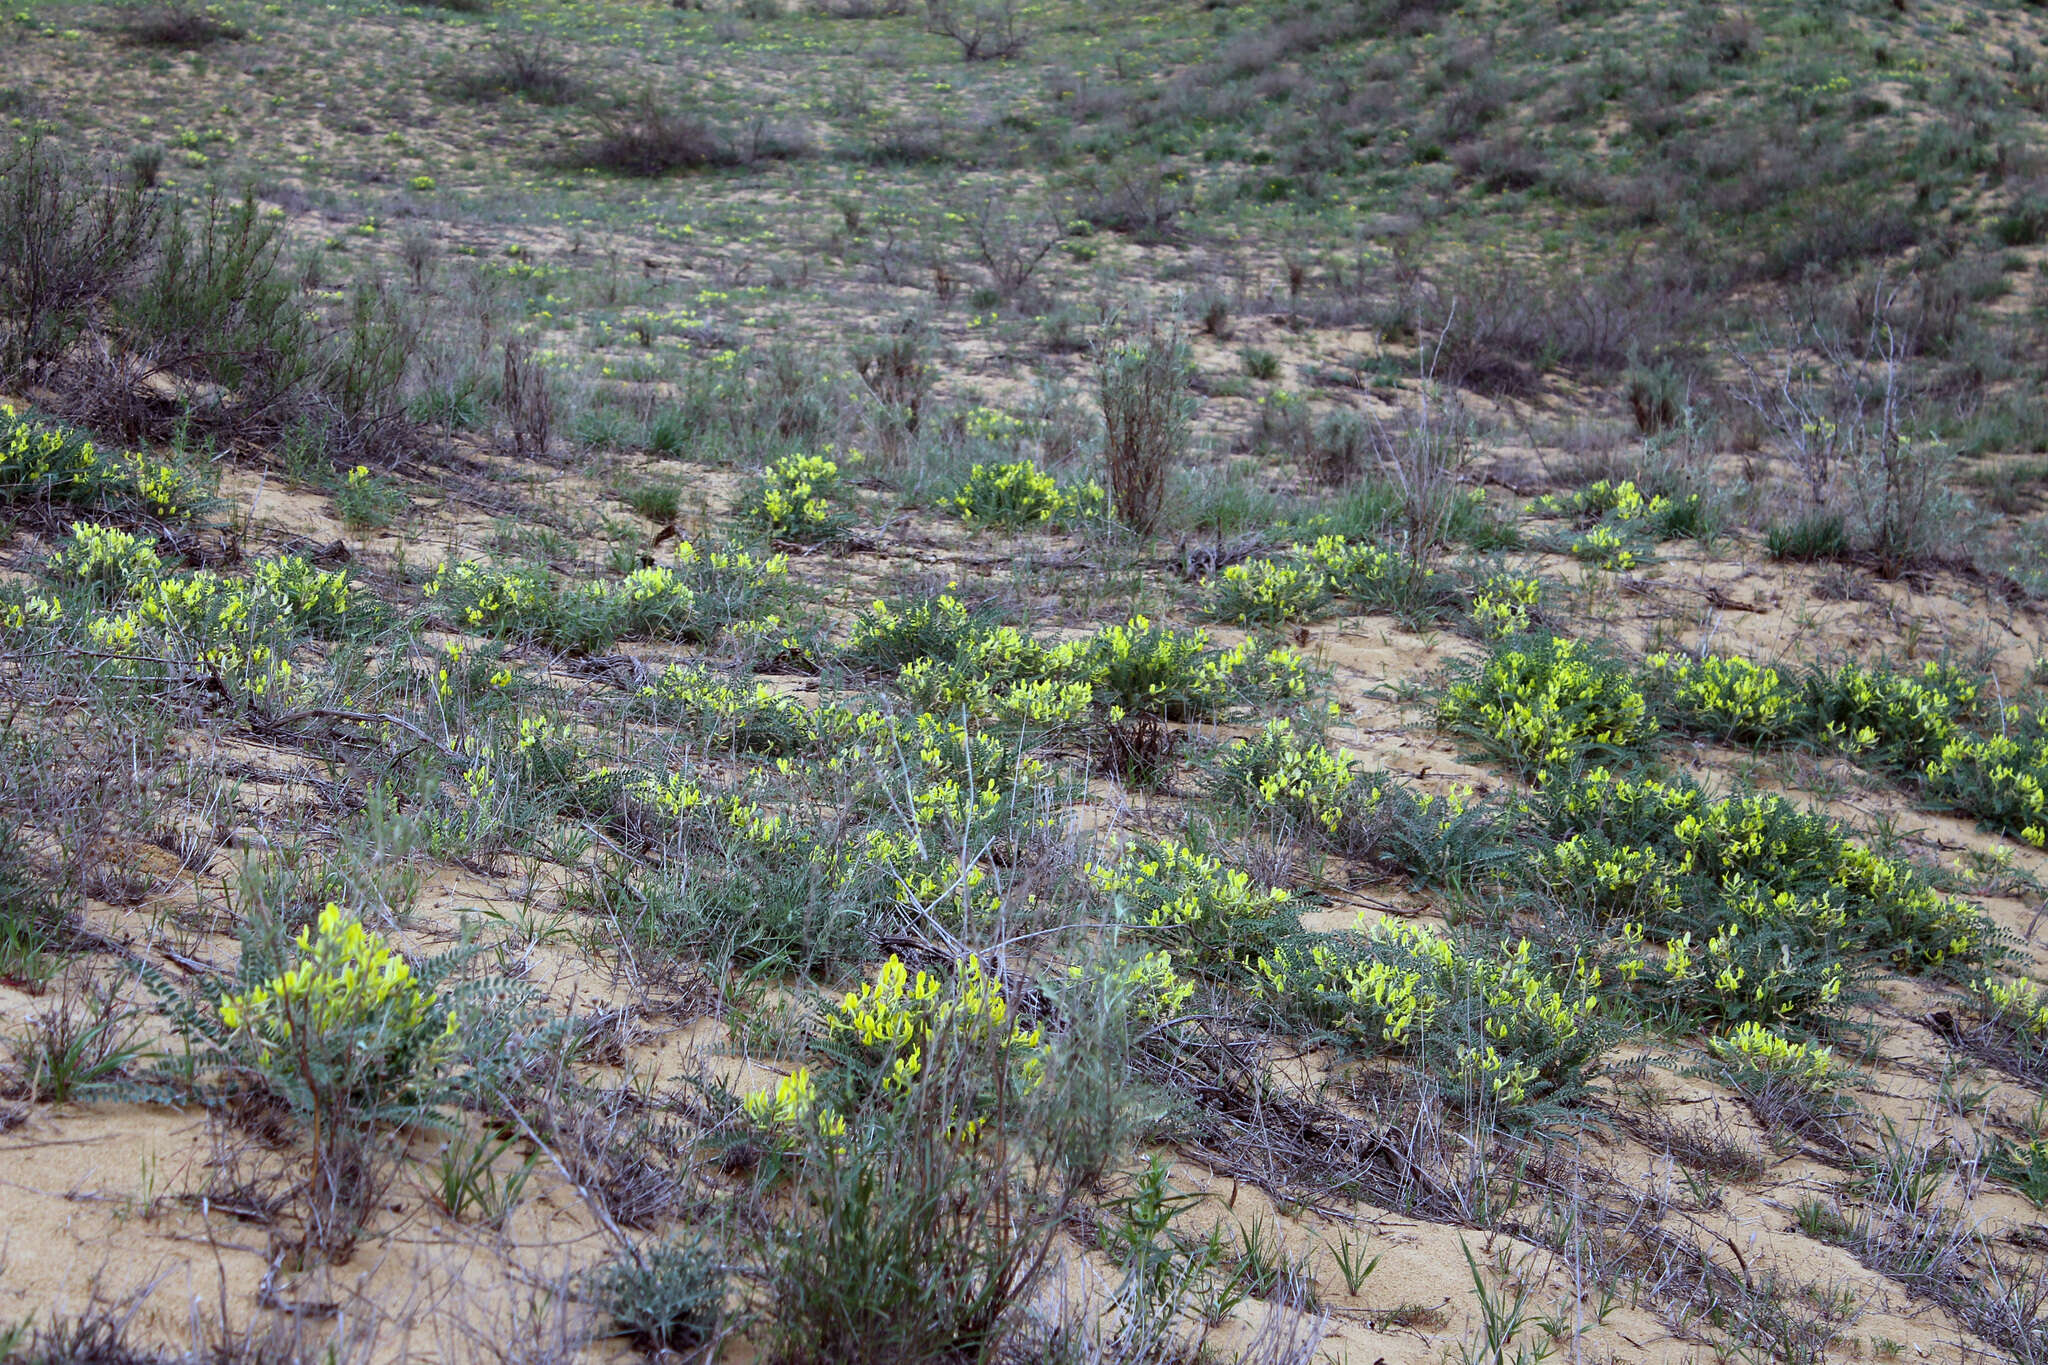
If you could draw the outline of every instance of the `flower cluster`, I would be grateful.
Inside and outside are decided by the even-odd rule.
[[[1327,836],[1335,834],[1351,812],[1378,804],[1380,789],[1358,790],[1356,764],[1334,753],[1320,741],[1302,736],[1288,718],[1267,721],[1256,738],[1234,740],[1223,754],[1222,767],[1226,785],[1305,828]]]
[[[1520,634],[1530,629],[1532,614],[1541,598],[1541,583],[1536,579],[1504,571],[1491,574],[1473,588],[1469,616],[1488,638],[1499,638]]]
[[[1972,984],[1972,991],[1984,1016],[2013,1035],[2042,1044],[2048,1044],[2048,989],[2036,982],[2024,979],[2001,981],[1987,975]]]
[[[1332,598],[1329,579],[1315,567],[1268,558],[1256,558],[1227,566],[1220,575],[1208,580],[1206,610],[1215,619],[1251,624],[1277,624],[1288,621],[1312,619],[1326,608]]]
[[[164,569],[153,543],[119,528],[84,522],[72,522],[70,537],[49,556],[48,567],[53,576],[117,597],[158,576]]]
[[[1739,1068],[1789,1080],[1803,1089],[1824,1090],[1835,1069],[1830,1049],[1792,1041],[1762,1024],[1747,1020],[1726,1036],[1709,1039],[1709,1046],[1717,1057]]]

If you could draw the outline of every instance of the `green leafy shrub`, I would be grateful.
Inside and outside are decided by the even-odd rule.
[[[1552,844],[1529,860],[1528,877],[1550,902],[1613,934],[1610,968],[1625,993],[1681,1017],[1776,1024],[1823,1015],[1836,1007],[1846,980],[1845,963],[1864,958],[1910,972],[1981,960],[1996,949],[1993,929],[1974,909],[1933,889],[1912,868],[1849,843],[1831,820],[1772,794],[1712,798],[1691,783],[1625,779],[1598,769],[1547,792],[1545,816]]]
[[[2031,715],[2011,714],[2000,733],[1952,738],[1920,773],[1924,796],[1973,816],[1986,827],[2015,837],[2036,848],[2048,847],[2048,718],[2037,712]]]
[[[972,466],[967,482],[952,496],[940,499],[940,507],[952,510],[968,523],[1014,527],[1045,524],[1064,524],[1102,515],[1108,495],[1094,479],[1083,485],[1065,486],[1027,460],[993,465],[978,462]]]
[[[1293,620],[1312,620],[1326,609],[1331,599],[1330,581],[1318,569],[1261,557],[1228,566],[1209,582],[1204,609],[1214,619],[1244,623],[1277,624]]]
[[[320,638],[337,638],[381,617],[380,604],[357,592],[347,569],[322,570],[296,554],[261,560],[251,566],[250,579],[264,594],[287,609],[294,627]]]
[[[1334,1031],[1365,1051],[1411,1058],[1427,1069],[1459,1083],[1464,1092],[1507,1117],[1539,1102],[1561,1103],[1579,1095],[1605,1040],[1597,1023],[1599,970],[1592,961],[1581,959],[1559,974],[1535,965],[1527,939],[1491,951],[1464,947],[1431,927],[1380,918],[1362,932],[1318,937],[1277,948],[1253,964],[1252,993],[1286,1016]]]
[[[1485,750],[1540,782],[1589,763],[1640,759],[1657,732],[1646,701],[1622,668],[1577,641],[1555,636],[1516,636],[1502,640],[1478,670],[1452,682],[1439,703],[1438,720],[1445,728],[1475,740]]]
[[[1092,865],[1089,873],[1097,891],[1111,899],[1120,920],[1136,925],[1190,961],[1212,967],[1233,965],[1250,950],[1263,944],[1292,919],[1291,897],[1283,889],[1255,886],[1244,872],[1224,867],[1220,861],[1168,838],[1132,843],[1114,863]]]
[[[705,551],[686,541],[677,548],[675,565],[637,568],[613,583],[564,584],[545,568],[528,565],[497,566],[469,560],[441,564],[422,592],[439,606],[450,626],[506,638],[527,640],[573,651],[599,649],[624,636],[700,642],[714,638],[720,630],[780,598],[787,580],[787,559],[779,555],[761,561],[741,551]]]
[[[1003,982],[969,958],[947,970],[913,973],[897,960],[828,1012],[817,1043],[828,1064],[803,1069],[745,1105],[764,1131],[760,1146],[789,1153],[765,1169],[790,1171],[789,1214],[767,1231],[761,1257],[776,1318],[776,1356],[789,1361],[855,1365],[995,1358],[1019,1326],[1047,1267],[1047,1253],[1079,1191],[1102,1170],[1119,1103],[1096,1048],[1054,1050],[1034,1023],[1020,1020]]]
[[[75,429],[41,421],[0,403],[0,505],[39,501],[87,508],[134,511],[167,519],[187,518],[205,501],[205,490],[195,475],[180,466],[136,452],[105,452]]]
[[[808,542],[828,539],[839,533],[849,518],[838,502],[842,491],[840,462],[820,455],[791,454],[780,457],[765,465],[758,480],[739,505],[738,515],[754,522],[770,535],[780,539]],[[849,464],[859,461],[858,453],[850,453],[843,458]]]
[[[164,574],[135,582],[112,608],[83,620],[83,636],[106,657],[99,674],[103,679],[128,678],[145,690],[160,684],[178,668],[204,672],[231,696],[286,701],[303,691],[289,656],[294,642],[307,633],[332,634],[370,615],[367,609],[353,606],[346,574],[323,572],[290,557],[275,561],[258,561],[250,580],[227,579],[208,570],[187,574]]]
[[[1604,479],[1573,493],[1548,495],[1531,500],[1531,514],[1570,516],[1586,527],[1602,522],[1619,531],[1624,528],[1663,539],[1684,533],[1681,528],[1690,527],[1699,515],[1700,499],[1696,494],[1676,499],[1663,495],[1645,496],[1633,480],[1608,481]]]
[[[1684,654],[1656,653],[1645,658],[1646,686],[1657,714],[1682,732],[1723,740],[1758,744],[1779,741],[1793,733],[1803,714],[1801,690],[1785,682],[1775,668],[1760,666],[1738,656],[1709,655],[1696,659]]]
[[[398,954],[383,937],[331,902],[290,940],[277,919],[260,914],[245,928],[240,966],[233,979],[206,983],[196,1000],[153,973],[143,974],[191,1048],[181,1064],[184,1083],[199,1088],[208,1074],[219,1074],[237,1088],[255,1081],[283,1101],[309,1131],[311,1177],[301,1189],[306,1249],[343,1257],[376,1204],[390,1169],[390,1150],[377,1147],[373,1135],[379,1126],[433,1121],[475,1075],[475,1068],[518,1066],[514,1036],[524,1029],[535,1042],[544,1039],[513,994],[481,982],[453,986],[448,979],[469,954],[460,951],[414,965]]]
[[[1571,540],[1568,546],[1569,553],[1582,563],[1610,572],[1626,572],[1640,566],[1645,561],[1643,556],[1617,529],[1605,524],[1597,524]]]
[[[548,570],[537,566],[518,565],[502,567],[466,560],[452,564],[443,562],[422,592],[441,609],[452,626],[500,637],[533,641],[570,649],[599,649],[616,638],[608,595],[599,583],[566,590]]]
[[[1299,836],[1417,883],[1458,886],[1479,875],[1494,875],[1517,854],[1514,843],[1507,837],[1509,811],[1478,799],[1470,788],[1456,785],[1444,792],[1418,791],[1382,771],[1368,774],[1284,717],[1267,723],[1256,736],[1232,741],[1219,756],[1215,792],[1235,808],[1274,816]]]

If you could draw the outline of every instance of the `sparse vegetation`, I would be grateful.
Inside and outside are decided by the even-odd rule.
[[[2048,963],[2036,914],[2048,869],[2048,523],[2041,508],[2048,93],[2034,8],[1968,0],[1910,4],[1246,0],[1211,7],[955,0],[323,7],[39,2],[6,17],[0,204],[0,1202],[19,1245],[0,1284],[0,1359],[138,1362],[656,1354],[686,1360],[1303,1364],[1332,1359],[2044,1359]]]

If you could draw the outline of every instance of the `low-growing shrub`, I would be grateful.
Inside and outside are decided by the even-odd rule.
[[[1709,1038],[1709,1048],[1729,1069],[1739,1089],[1747,1078],[1752,1086],[1785,1083],[1809,1093],[1827,1093],[1836,1068],[1830,1049],[1792,1041],[1756,1021],[1745,1021],[1727,1035]]]
[[[991,625],[988,615],[972,610],[949,592],[937,596],[894,606],[878,599],[858,615],[843,652],[852,661],[873,669],[896,670],[918,658],[951,661],[966,642],[983,634]]]
[[[1914,771],[1938,757],[1958,733],[1959,724],[1975,715],[1980,689],[1977,682],[1958,668],[1938,661],[1927,661],[1915,675],[1849,665],[1810,674],[1806,683],[1804,728],[1819,742],[1852,755],[1867,756],[1895,770]]]
[[[1937,891],[1912,868],[1849,843],[1832,820],[1771,794],[1711,798],[1692,783],[1627,779],[1598,769],[1546,792],[1545,820],[1552,845],[1528,860],[1526,876],[1549,903],[1612,935],[1610,969],[1622,990],[1655,1009],[1688,1019],[1752,1020],[1769,1025],[1821,1016],[1837,1008],[1846,979],[1846,965],[1861,957],[1907,972],[1983,960],[1997,951],[1995,932],[1973,908]]]
[[[1481,748],[1538,781],[1594,763],[1639,761],[1657,732],[1646,701],[1623,668],[1580,642],[1557,636],[1533,635],[1504,638],[1482,665],[1451,682],[1439,703],[1438,720],[1444,728],[1474,740]]]
[[[805,542],[825,540],[839,533],[849,516],[839,505],[841,466],[838,461],[822,456],[797,454],[780,457],[764,467],[757,483],[741,502],[738,513],[776,538]],[[847,463],[857,462],[859,455],[853,452],[844,457]]]
[[[197,49],[217,42],[242,38],[243,33],[239,26],[208,13],[176,2],[134,9],[125,19],[122,29],[129,41],[144,46],[189,49]]]
[[[952,510],[968,523],[1012,527],[1046,524],[1063,524],[1103,514],[1107,496],[1095,480],[1079,486],[1065,486],[1027,460],[997,465],[973,464],[967,483],[956,493],[940,500],[940,506]]]
[[[1267,722],[1255,738],[1234,740],[1223,752],[1220,767],[1220,790],[1226,794],[1255,801],[1297,827],[1326,838],[1336,836],[1361,803],[1361,793],[1353,790],[1358,778],[1356,762],[1339,757],[1317,738],[1305,735],[1286,717]],[[1364,793],[1364,804],[1376,799],[1369,786]]]
[[[1228,566],[1207,584],[1205,610],[1215,619],[1250,624],[1272,624],[1315,619],[1331,602],[1330,581],[1316,568],[1259,557]]]
[[[1119,920],[1139,927],[1187,962],[1212,969],[1229,967],[1291,925],[1293,906],[1288,892],[1277,888],[1255,886],[1245,872],[1225,867],[1220,861],[1169,838],[1134,842],[1113,863],[1092,865],[1089,873],[1097,891],[1111,899]]]
[[[1655,653],[1645,659],[1645,686],[1657,715],[1682,732],[1728,741],[1756,744],[1779,742],[1795,732],[1802,714],[1800,689],[1786,682],[1774,667],[1760,666],[1738,656],[1708,655],[1697,659],[1683,654]]]
[[[1193,363],[1187,346],[1179,336],[1154,336],[1141,343],[1120,344],[1106,349],[1098,359],[1098,385],[1105,426],[1104,454],[1108,473],[1111,512],[1118,521],[1141,535],[1151,534],[1160,522],[1170,472],[1185,460],[1194,403],[1187,387]]]
[[[1360,930],[1281,946],[1255,962],[1252,992],[1284,1015],[1333,1031],[1364,1051],[1406,1057],[1454,1083],[1474,1104],[1497,1111],[1503,1121],[1522,1122],[1536,1105],[1565,1103],[1581,1095],[1606,1038],[1596,1021],[1600,974],[1594,963],[1583,959],[1556,973],[1536,965],[1527,939],[1490,948],[1465,946],[1430,927],[1379,918],[1364,926]]]
[[[143,694],[188,671],[205,675],[224,695],[282,703],[302,693],[290,656],[293,645],[307,634],[336,639],[371,628],[385,617],[382,604],[356,593],[346,570],[319,570],[298,556],[256,561],[247,580],[227,579],[213,572],[137,574],[124,580],[121,592],[104,596],[105,610],[82,618],[82,636],[105,655],[97,673],[102,680],[127,679]],[[75,543],[59,551],[67,565],[94,551]],[[140,570],[139,555],[128,566]]]
[[[670,1240],[638,1247],[585,1275],[584,1292],[610,1320],[636,1343],[652,1351],[691,1352],[715,1339],[725,1308],[726,1275],[718,1249],[700,1240]]]
[[[366,466],[358,465],[349,471],[338,484],[333,486],[332,496],[336,511],[345,526],[356,532],[390,526],[409,505],[409,499],[403,489],[391,481],[371,473]]]
[[[515,94],[541,105],[555,106],[571,103],[580,92],[577,80],[544,33],[532,33],[500,37],[490,44],[486,64],[455,79],[455,92],[470,100],[489,101],[505,94]]]
[[[794,699],[758,682],[749,688],[726,679],[701,665],[671,665],[653,682],[640,688],[635,696],[635,709],[663,724],[700,739],[714,747],[769,754],[789,754],[818,740],[821,728],[813,713]]]
[[[1099,629],[1091,636],[1047,646],[1012,628],[992,626],[948,593],[896,609],[878,601],[856,621],[846,655],[870,666],[898,667],[901,681],[921,697],[980,706],[998,702],[1018,713],[1040,708],[1069,715],[1078,695],[1072,689],[1085,689],[1087,701],[1114,721],[1141,715],[1180,720],[1218,715],[1236,706],[1305,695],[1309,683],[1300,659],[1289,649],[1249,641],[1223,650],[1212,646],[1206,631],[1169,628],[1140,615]]]
[[[41,502],[86,508],[139,512],[167,519],[186,518],[202,505],[205,495],[197,476],[178,465],[135,452],[105,452],[75,429],[43,421],[0,403],[0,505]]]
[[[422,592],[448,617],[450,624],[466,630],[513,639],[530,640],[572,650],[601,648],[615,639],[608,592],[596,582],[567,590],[548,569],[523,565],[499,567],[468,560],[441,564]]]
[[[1217,766],[1214,792],[1240,810],[1273,817],[1297,836],[1422,885],[1459,886],[1478,876],[1494,876],[1517,854],[1500,807],[1477,799],[1470,787],[1456,786],[1445,792],[1417,791],[1382,771],[1368,774],[1287,718],[1269,721],[1255,737],[1235,740],[1222,751]]]
[[[441,564],[422,592],[455,628],[574,651],[597,650],[624,636],[698,642],[714,639],[723,628],[753,617],[784,593],[788,561],[780,554],[762,559],[740,550],[706,550],[685,541],[677,547],[674,566],[656,565],[636,569],[614,582],[562,583],[546,568],[530,565],[499,566],[468,560]]]
[[[261,915],[245,929],[240,967],[232,979],[210,983],[196,1000],[153,973],[143,975],[193,1049],[183,1063],[189,1084],[219,1072],[232,1084],[260,1083],[308,1127],[312,1176],[303,1190],[306,1249],[343,1257],[380,1196],[390,1157],[373,1142],[377,1127],[432,1120],[480,1066],[518,1065],[511,1036],[531,1024],[511,994],[496,994],[486,982],[452,986],[450,976],[469,954],[462,950],[414,965],[352,914],[332,902],[289,940],[275,920]]]
[[[1261,645],[1252,641],[1220,650],[1211,647],[1206,631],[1169,628],[1138,615],[1122,623],[1102,627],[1090,638],[1058,646],[1047,653],[1049,674],[1087,683],[1093,690],[1095,702],[1115,715],[1155,715],[1174,720],[1214,716],[1234,706],[1305,696],[1308,682],[1300,659],[1286,647]]]
[[[738,158],[722,136],[701,118],[670,108],[649,89],[632,102],[599,114],[597,135],[575,150],[572,163],[578,167],[652,179],[677,172],[733,163]]]
[[[153,544],[122,529],[90,523],[72,522],[70,536],[52,552],[46,566],[53,577],[91,590],[104,600],[117,600],[134,588],[158,576],[164,568]]]

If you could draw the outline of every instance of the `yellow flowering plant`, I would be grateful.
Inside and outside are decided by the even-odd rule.
[[[1646,701],[1623,668],[1579,641],[1555,636],[1515,636],[1502,640],[1483,664],[1453,681],[1441,698],[1437,719],[1444,728],[1464,735],[1540,784],[1588,763],[1640,758],[1658,730]]]
[[[0,404],[0,505],[35,501],[89,508],[120,508],[167,519],[188,518],[208,496],[196,473],[140,452],[103,451],[78,430],[41,420],[10,405]]]
[[[994,464],[974,463],[966,482],[953,494],[938,501],[942,508],[953,511],[969,524],[1014,527],[1063,524],[1104,515],[1107,495],[1098,481],[1066,486],[1028,460]]]
[[[53,577],[94,590],[95,594],[110,601],[119,598],[135,587],[161,574],[164,568],[152,541],[121,528],[86,522],[72,522],[69,537],[49,556],[48,567]]]
[[[777,458],[764,466],[752,490],[740,501],[739,515],[758,524],[775,539],[805,542],[827,539],[841,531],[849,517],[840,504],[842,497],[841,462],[826,455],[792,454]],[[850,451],[841,457],[847,465],[859,462],[860,454]]]
[[[928,1087],[966,1073],[976,1078],[943,1101],[943,1127],[958,1142],[977,1138],[1000,1103],[1024,1098],[1044,1082],[1049,1049],[1041,1026],[1023,1024],[1015,1016],[1001,980],[972,955],[940,973],[911,969],[893,953],[872,979],[844,996],[823,1017],[818,1041],[830,1065],[817,1073],[807,1067],[742,1102],[744,1116],[779,1140],[792,1145],[811,1135],[826,1139],[828,1151],[847,1130],[844,1115],[893,1106]]]
[[[1741,793],[1715,798],[1688,781],[1627,777],[1598,768],[1545,791],[1537,813],[1552,842],[1527,859],[1523,879],[1542,900],[1611,933],[1609,956],[1623,987],[1640,1004],[1676,1020],[1779,1023],[1822,1018],[1839,1010],[1849,968],[1861,960],[1913,972],[1982,960],[1998,950],[1992,926],[1971,906],[1935,890],[1916,869],[1853,844],[1830,819],[1773,793]]]
[[[1771,743],[1791,735],[1801,717],[1801,692],[1774,668],[1755,664],[1740,656],[1707,655],[1699,656],[1660,651],[1645,658],[1645,685],[1659,715],[1683,732],[1743,743]]]
[[[1166,838],[1142,840],[1127,846],[1113,862],[1090,865],[1089,875],[1096,889],[1115,907],[1118,920],[1137,926],[1149,937],[1183,950],[1185,962],[1212,968],[1226,966],[1293,925],[1293,898],[1283,889],[1255,885],[1248,875],[1178,841]]]
[[[1607,1038],[1599,1022],[1603,974],[1599,964],[1583,955],[1565,964],[1543,966],[1526,938],[1492,945],[1464,944],[1429,926],[1364,915],[1350,934],[1312,935],[1281,945],[1250,963],[1249,990],[1282,1016],[1327,1029],[1364,1051],[1407,1057],[1460,1084],[1469,1101],[1506,1110],[1539,1102],[1562,1103],[1579,1094]]]
[[[1781,1033],[1754,1021],[1745,1021],[1728,1034],[1708,1039],[1712,1054],[1726,1064],[1739,1084],[1745,1072],[1766,1084],[1783,1081],[1807,1092],[1824,1093],[1830,1090],[1837,1068],[1830,1049],[1788,1039]]]
[[[303,1098],[318,1109],[322,1101],[376,1111],[418,1097],[418,1086],[447,1060],[456,1042],[460,1017],[382,937],[331,901],[290,943],[289,959],[268,976],[219,997],[218,1016],[236,1050],[287,1092],[307,1091]]]

